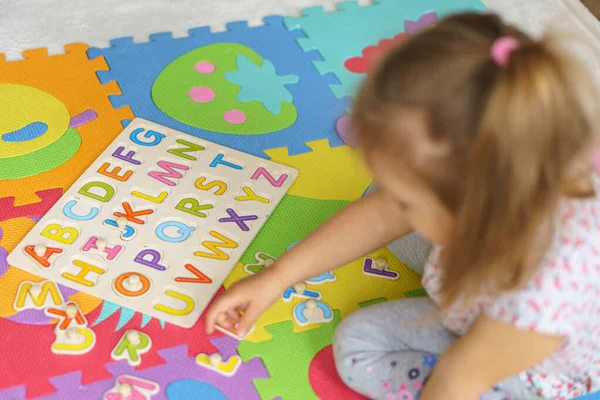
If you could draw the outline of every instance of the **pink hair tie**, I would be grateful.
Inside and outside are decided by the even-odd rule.
[[[492,46],[491,51],[492,58],[495,63],[500,66],[503,67],[507,65],[510,59],[512,52],[516,50],[521,46],[518,40],[512,37],[508,36],[504,36],[495,40]]]

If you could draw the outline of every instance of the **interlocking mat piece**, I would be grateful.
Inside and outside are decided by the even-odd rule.
[[[241,399],[248,400],[258,400],[259,396],[253,384],[253,379],[264,379],[269,377],[261,359],[253,359],[242,363],[235,373],[235,384],[232,384],[232,378],[227,377],[196,364],[186,344],[164,349],[158,351],[158,356],[162,359],[163,363],[141,370],[136,370],[123,361],[115,364],[109,364],[105,366],[109,372],[109,378],[86,385],[81,383],[81,374],[77,372],[64,375],[50,380],[57,389],[57,393],[43,397],[39,400],[64,400],[101,399],[104,393],[115,385],[115,378],[122,375],[133,376],[157,383],[160,387],[160,391],[151,400],[187,400],[192,399],[215,400]],[[234,339],[227,336],[210,339],[216,350],[226,359],[237,354],[236,347],[238,342]]]
[[[31,275],[7,265],[6,256],[32,226],[54,203],[113,139],[118,132],[121,120],[132,115],[127,107],[115,111],[106,96],[120,93],[116,84],[102,85],[97,81],[96,71],[109,69],[102,58],[90,61],[85,53],[89,47],[80,43],[65,46],[65,54],[49,57],[45,48],[23,52],[24,61],[5,62],[0,58],[0,161],[0,317],[26,323],[46,323],[50,320],[39,310],[26,310],[18,314],[12,306],[19,285],[24,279],[40,280]],[[85,295],[75,296],[84,312],[88,312],[99,304],[98,300]],[[67,290],[62,295],[75,295]]]
[[[230,341],[219,341],[225,337],[220,333],[209,340],[205,330],[205,320],[203,316],[192,329],[182,329],[170,324],[163,327],[157,320],[153,320],[142,329],[137,328],[152,339],[152,346],[149,352],[143,354],[141,364],[134,370],[128,366],[126,361],[121,361],[113,366],[114,361],[110,357],[111,352],[120,340],[123,334],[115,329],[118,319],[116,314],[97,326],[93,324],[101,312],[99,308],[85,315],[97,338],[94,348],[86,355],[57,355],[50,352],[50,347],[55,338],[53,325],[29,325],[0,318],[0,330],[3,334],[3,339],[0,343],[0,368],[3,372],[0,376],[0,399],[14,399],[31,398],[45,395],[53,399],[98,399],[102,397],[88,396],[89,393],[96,393],[93,383],[112,379],[109,371],[118,370],[117,372],[157,380],[157,376],[173,377],[173,380],[206,377],[205,381],[221,385],[222,381],[212,380],[214,373],[208,369],[196,367],[202,371],[191,371],[188,365],[187,356],[194,364],[194,356],[200,353],[210,354],[219,350],[225,353],[232,351]],[[242,376],[266,378],[265,372],[255,365],[248,368],[249,375],[240,374],[240,386]],[[131,327],[141,324],[141,314],[136,314],[130,322]],[[163,352],[161,350],[184,344],[190,347],[177,350]],[[109,386],[109,382],[99,383],[101,388],[114,385],[114,378]],[[151,372],[160,367],[160,373]],[[169,373],[164,371],[172,369]]]
[[[74,44],[65,46],[66,54],[48,57],[45,48],[23,52],[24,61],[0,62],[0,167],[0,221],[16,218],[41,216],[57,195],[49,189],[63,189],[69,187],[111,141],[119,130],[119,121],[132,115],[127,108],[115,110],[106,97],[120,93],[117,84],[100,85],[95,72],[109,69],[102,58],[91,61],[86,57],[87,45]]]
[[[308,400],[317,398],[307,379],[310,364],[314,356],[322,349],[331,344],[334,330],[340,320],[339,311],[334,311],[333,321],[317,329],[301,333],[292,334],[292,321],[287,321],[266,327],[273,337],[272,340],[259,343],[243,342],[238,346],[238,351],[244,361],[257,357],[262,359],[272,378],[264,380],[256,380],[255,385],[262,399],[271,399],[278,397],[287,400]],[[281,351],[284,347],[288,351]]]
[[[285,148],[267,150],[266,154],[274,161],[297,169],[302,171],[288,193],[294,195],[308,197],[315,199],[351,201],[358,199],[372,182],[371,176],[357,152],[347,146],[330,147],[327,140],[320,140],[306,143],[312,150],[312,152],[291,156]]]
[[[283,17],[266,17],[263,26],[249,28],[246,22],[229,23],[225,32],[211,33],[209,27],[190,29],[188,37],[174,39],[170,33],[159,33],[150,36],[150,42],[134,44],[132,38],[122,38],[111,41],[111,47],[104,49],[90,49],[89,57],[104,56],[111,70],[98,73],[102,83],[116,81],[124,94],[112,97],[114,107],[129,105],[136,116],[254,155],[265,157],[264,149],[287,147],[291,155],[310,151],[305,142],[328,138],[331,146],[338,146],[342,144],[335,130],[336,120],[343,115],[349,103],[346,99],[338,100],[328,89],[328,85],[338,82],[334,75],[322,75],[314,69],[312,62],[321,58],[317,52],[305,52],[296,45],[295,40],[304,34],[300,31],[290,32],[283,25]]]
[[[51,327],[46,325],[51,321],[40,309],[26,309],[18,313],[13,307],[19,285],[24,281],[40,281],[40,278],[8,265],[6,256],[22,238],[113,139],[120,129],[122,119],[133,117],[128,107],[115,110],[107,97],[121,92],[115,83],[104,85],[97,80],[96,71],[109,69],[103,58],[90,61],[87,56],[88,45],[73,44],[65,46],[65,54],[49,57],[45,49],[37,49],[23,52],[23,61],[6,62],[0,54],[0,169],[0,314],[3,336],[0,364],[0,389],[16,385],[28,385],[20,389],[30,397],[54,390],[46,380],[66,369],[85,365],[79,361],[70,364],[59,362],[44,364],[46,356],[52,358],[50,348],[54,335]],[[100,304],[100,300],[59,286],[60,298],[76,301],[84,313],[88,314]],[[89,376],[103,373],[88,363]],[[30,344],[48,344],[44,348]]]
[[[315,66],[321,74],[333,72],[340,82],[339,86],[334,84],[330,87],[338,98],[352,96],[361,76],[348,70],[345,65],[346,60],[360,55],[365,47],[375,45],[382,39],[392,38],[402,32],[409,32],[425,13],[434,13],[440,16],[467,10],[483,10],[485,5],[479,0],[422,0],[418,1],[398,0],[374,0],[373,5],[361,7],[356,1],[338,3],[336,12],[326,12],[320,7],[303,9],[303,16],[298,18],[285,18],[285,25],[291,30],[301,29],[307,36],[298,38],[298,43],[303,50],[310,51],[318,50],[323,59],[314,61]],[[427,23],[427,19],[422,23]]]

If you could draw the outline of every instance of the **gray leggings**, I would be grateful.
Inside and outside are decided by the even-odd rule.
[[[436,307],[429,298],[412,298],[392,301],[371,306],[355,312],[342,321],[338,327],[334,339],[334,355],[338,372],[343,381],[352,389],[372,399],[399,400],[413,400],[419,398],[423,386],[441,354],[457,337],[447,330],[438,319],[431,316]],[[519,378],[515,376],[500,383],[482,396],[482,400],[532,400],[540,398],[529,392]],[[410,245],[411,256],[416,263],[423,262],[427,257],[413,254],[415,247]],[[400,240],[420,241],[424,240],[412,235]],[[424,251],[430,247],[422,242],[418,247]],[[404,243],[396,246],[394,250],[408,247]],[[412,264],[413,268],[422,270],[419,266]],[[396,254],[402,259],[402,254]]]

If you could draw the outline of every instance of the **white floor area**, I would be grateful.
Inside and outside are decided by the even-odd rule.
[[[70,42],[82,42],[95,46],[107,46],[109,39],[122,36],[132,36],[144,41],[148,34],[160,31],[172,31],[175,35],[184,36],[189,27],[209,25],[215,30],[223,30],[226,22],[238,20],[248,20],[251,25],[260,25],[263,16],[275,14],[290,16],[299,15],[302,8],[313,6],[324,6],[326,10],[335,10],[335,4],[340,0],[79,0],[0,0],[0,52],[7,53],[7,58],[12,59],[18,58],[21,51],[29,48],[48,47],[51,53],[60,52],[63,45]],[[573,28],[598,33],[600,29],[596,20],[577,0],[482,0],[486,5],[526,29],[537,32],[549,24],[554,28]],[[361,5],[369,5],[371,0],[358,0]],[[420,0],[396,0],[407,2]]]
[[[80,42],[99,47],[108,47],[110,39],[125,36],[133,36],[136,41],[146,41],[149,34],[162,31],[171,31],[176,36],[185,36],[188,28],[208,25],[215,31],[224,30],[227,22],[246,19],[251,26],[261,24],[264,16],[271,15],[298,16],[302,8],[313,6],[322,6],[329,11],[335,11],[335,4],[341,0],[78,0],[0,0],[0,53],[5,53],[7,61],[20,59],[22,50],[41,47],[47,47],[50,54],[62,53],[64,43]],[[595,44],[597,52],[584,49],[578,52],[600,80],[600,24],[578,0],[481,0],[490,8],[527,31],[537,34],[550,27],[554,30],[573,33]],[[372,0],[358,0],[361,5],[368,6]],[[407,2],[420,0],[396,0]]]

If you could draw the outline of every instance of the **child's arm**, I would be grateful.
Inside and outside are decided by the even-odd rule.
[[[277,298],[288,287],[305,279],[316,276],[345,264],[379,248],[397,238],[409,233],[411,229],[402,210],[394,200],[383,192],[373,192],[343,209],[285,254],[271,267],[258,274],[239,282],[217,299],[207,315],[207,331],[211,334],[216,323],[230,329],[233,325],[231,319],[236,319],[238,309],[244,310],[244,314],[239,322],[238,333],[246,332],[254,322]]]
[[[562,337],[544,335],[533,331],[524,331],[482,315],[467,334],[452,344],[442,355],[426,385],[420,400],[436,400],[440,399],[455,400],[476,400],[484,393],[498,383],[534,366],[551,354],[559,349],[562,343]]]
[[[374,192],[362,199],[351,204],[332,217],[310,235],[295,246],[293,250],[283,255],[273,267],[272,271],[282,279],[283,289],[293,284],[308,278],[313,277],[343,265],[369,253],[410,232],[411,228],[405,218],[402,210],[394,200],[382,192]]]

